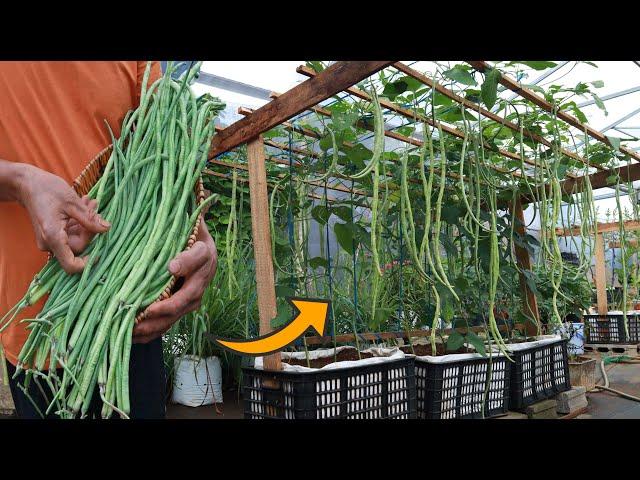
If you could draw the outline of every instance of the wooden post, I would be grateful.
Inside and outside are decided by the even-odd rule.
[[[605,262],[604,239],[603,233],[597,233],[595,241],[595,281],[597,296],[597,310],[599,315],[606,315],[608,311],[608,306],[606,288],[606,275]]]
[[[253,243],[256,271],[258,310],[259,310],[260,336],[272,332],[271,321],[277,314],[274,274],[271,247],[268,193],[263,138],[259,136],[247,144],[247,153],[252,227]],[[264,370],[282,370],[280,352],[264,357]]]
[[[527,284],[525,275],[520,272],[519,277],[520,288],[522,297],[522,311],[527,319],[534,318],[540,326],[540,319],[536,296]],[[520,199],[516,199],[515,204],[510,205],[512,214],[520,223],[520,225],[516,225],[515,229],[518,234],[524,236],[525,230],[524,216],[522,206]],[[521,270],[531,271],[531,264],[529,252],[524,248],[515,244],[516,261]],[[524,322],[526,335],[535,335],[539,332],[537,326],[530,320]]]

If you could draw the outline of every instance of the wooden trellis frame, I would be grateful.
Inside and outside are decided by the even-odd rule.
[[[267,184],[264,149],[265,144],[288,152],[290,147],[261,139],[261,134],[278,125],[311,137],[318,136],[315,132],[292,124],[287,121],[308,108],[321,115],[331,114],[320,103],[343,91],[367,101],[371,101],[370,95],[354,86],[360,81],[390,65],[451,99],[462,107],[473,111],[512,130],[520,131],[517,125],[461,97],[408,66],[396,61],[367,61],[363,62],[337,62],[318,74],[306,67],[299,67],[297,71],[309,77],[305,82],[280,95],[272,95],[273,100],[255,111],[241,108],[244,118],[222,130],[214,137],[209,157],[211,159],[248,142],[248,166],[250,190],[253,239],[256,262],[257,287],[261,335],[271,331],[270,322],[275,315],[275,291],[268,214]],[[617,174],[626,182],[640,180],[640,163],[609,169],[593,165],[598,171],[589,175],[593,190],[611,185],[609,176]],[[502,74],[499,83],[549,113],[554,111],[552,105],[508,76]],[[583,124],[565,112],[560,111],[555,113],[559,119],[580,130],[599,142],[612,146],[604,134]],[[422,121],[437,128],[440,122],[404,108],[384,99],[380,99],[381,106],[414,121]],[[534,295],[521,274],[520,283],[525,304],[523,310],[525,314],[540,319]],[[565,194],[574,194],[583,191],[584,177],[570,173],[560,186]],[[537,200],[523,194],[510,208],[516,218],[523,219],[523,206]],[[516,250],[517,261],[522,269],[530,270],[530,259],[526,249]],[[423,145],[420,140],[387,131],[386,136],[416,146]],[[280,369],[280,355],[276,354],[265,358],[265,369]],[[499,148],[495,153],[531,165],[535,162]],[[523,136],[549,147],[551,143],[537,134],[524,130]],[[442,131],[462,139],[465,134],[458,129],[440,123]],[[491,68],[485,61],[468,61],[472,67],[481,72]],[[584,164],[588,161],[563,147],[560,153]],[[621,146],[620,151],[639,162],[640,154]],[[305,154],[311,153],[293,147],[290,152]],[[238,165],[225,165],[234,168]]]
[[[593,279],[596,287],[597,307],[597,311],[599,315],[606,315],[608,311],[608,304],[606,292],[606,271],[604,241],[604,233],[619,231],[619,222],[610,222],[608,223],[598,223],[595,231],[590,231],[588,235],[595,236],[595,243],[594,247],[595,253],[595,272]],[[573,236],[580,235],[580,227],[574,227],[572,228],[556,228],[556,235],[561,236]],[[624,227],[625,231],[640,230],[640,221],[629,220],[624,222]],[[616,245],[609,245],[615,247],[620,247],[619,241]]]

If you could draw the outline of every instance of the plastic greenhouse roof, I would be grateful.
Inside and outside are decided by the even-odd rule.
[[[546,88],[555,85],[571,88],[581,82],[588,85],[589,90],[596,95],[596,99],[590,94],[576,95],[571,98],[586,117],[588,125],[609,136],[621,139],[626,147],[640,151],[640,61],[607,61],[587,62],[565,61],[543,62],[488,62],[525,85]],[[264,90],[284,92],[308,78],[296,72],[296,68],[305,61],[203,62],[202,71]],[[225,125],[238,120],[237,106],[257,108],[269,100],[198,83],[194,87],[197,94],[208,92],[221,98],[229,104],[222,121]],[[460,61],[402,61],[407,65],[429,76],[438,68],[442,72],[458,64],[467,65]],[[448,83],[438,80],[457,94],[471,87],[452,80]],[[583,132],[571,127],[571,131],[579,153],[583,152]],[[505,99],[522,99],[509,90],[499,88],[499,97]],[[391,116],[388,126],[394,128],[406,123],[404,119],[396,119]],[[612,194],[613,189],[603,188],[595,192],[597,197],[606,197]],[[601,210],[610,207],[611,198],[597,201]],[[483,82],[481,73],[470,70],[479,85]],[[640,182],[635,182],[633,187],[640,188]],[[496,111],[497,115],[504,116],[505,112]],[[516,107],[520,112],[525,106],[521,105]],[[572,146],[565,144],[566,149],[573,150]],[[591,140],[589,144],[594,145],[596,140]]]

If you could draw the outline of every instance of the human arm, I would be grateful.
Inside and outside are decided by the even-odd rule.
[[[84,269],[85,259],[75,255],[83,250],[93,234],[106,232],[111,225],[96,212],[96,205],[86,197],[81,198],[64,180],[53,174],[29,164],[0,160],[0,201],[17,202],[27,210],[33,227],[37,245],[40,250],[52,252],[67,273],[76,273]]]

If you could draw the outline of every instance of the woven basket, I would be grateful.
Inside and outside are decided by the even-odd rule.
[[[111,144],[96,155],[82,171],[72,184],[75,191],[81,196],[86,195],[100,178],[107,164],[112,152],[113,146]],[[173,292],[173,288],[176,281],[176,277],[172,275],[169,284],[154,303],[169,298]],[[204,189],[201,176],[195,185],[196,203],[199,205],[204,199]],[[196,222],[193,230],[187,241],[186,250],[190,249],[195,242],[199,231],[199,222]],[[141,311],[136,318],[136,324],[143,316]]]

